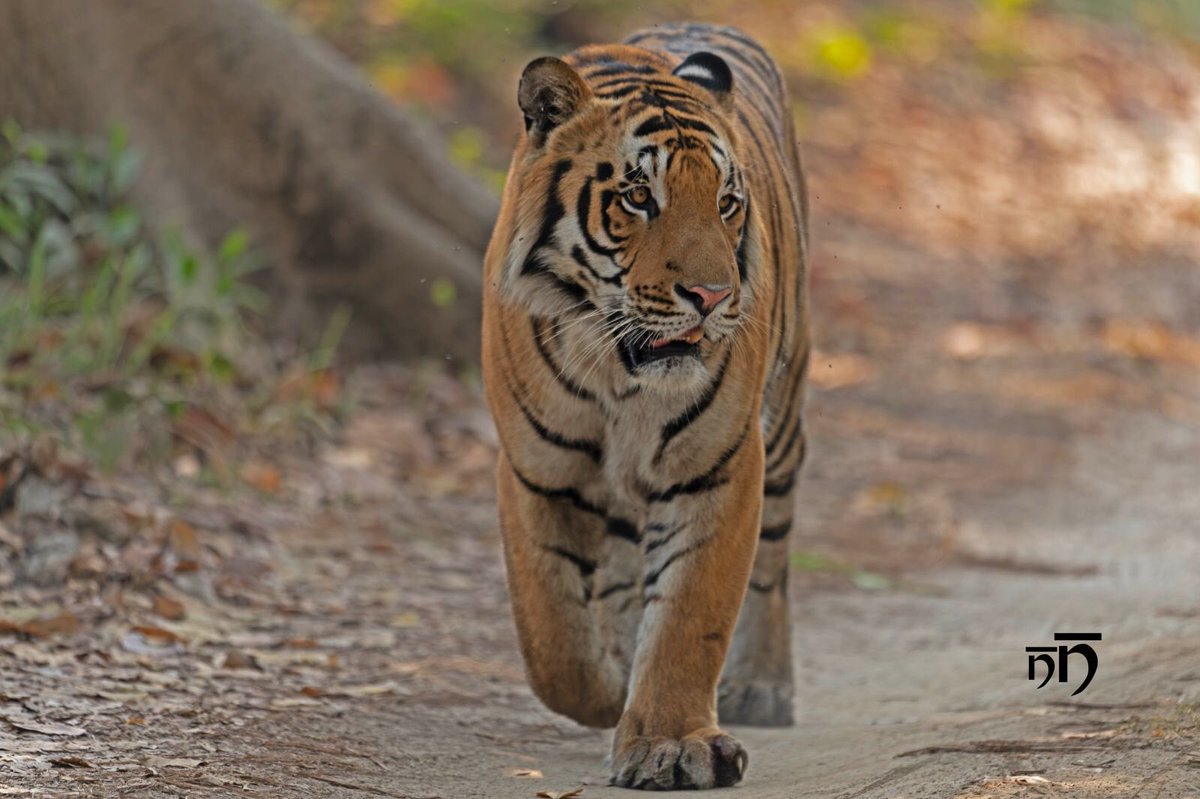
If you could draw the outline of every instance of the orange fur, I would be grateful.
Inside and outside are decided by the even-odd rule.
[[[786,552],[795,474],[805,451],[800,411],[808,348],[805,192],[782,80],[762,49],[738,31],[700,26],[667,26],[632,37],[629,44],[585,47],[560,60],[540,59],[527,66],[518,98],[528,126],[517,147],[485,266],[483,363],[487,394],[502,444],[497,490],[514,615],[532,689],[551,708],[589,725],[615,726],[612,781],[631,787],[710,787],[737,782],[746,766],[742,746],[717,728],[718,705],[725,721],[791,724],[791,668],[786,597]]]

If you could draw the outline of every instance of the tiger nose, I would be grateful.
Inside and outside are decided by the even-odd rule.
[[[719,303],[731,294],[732,287],[727,285],[700,284],[685,288],[679,284],[675,284],[675,293],[695,306],[701,314],[706,315]]]

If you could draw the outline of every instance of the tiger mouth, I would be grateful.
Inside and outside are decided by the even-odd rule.
[[[687,331],[681,336],[673,338],[667,336],[651,340],[649,331],[636,331],[626,336],[621,343],[622,352],[628,364],[635,369],[647,364],[674,357],[700,357],[700,343],[704,335],[703,329],[698,326]]]

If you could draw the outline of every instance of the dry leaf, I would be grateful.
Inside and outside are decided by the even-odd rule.
[[[218,668],[233,670],[242,669],[262,670],[261,665],[254,655],[238,650],[231,650],[218,657]]]
[[[53,736],[77,737],[86,734],[85,728],[53,722],[46,722],[9,717],[5,717],[5,721],[12,727],[17,730]]]
[[[265,493],[276,493],[281,489],[282,476],[280,471],[277,467],[258,461],[253,461],[246,464],[241,471],[241,477],[244,482]]]
[[[56,616],[19,623],[0,620],[0,634],[7,633],[15,633],[33,637],[46,637],[54,635],[67,635],[76,632],[79,626],[78,618],[74,614],[64,613]]]
[[[150,626],[139,626],[122,636],[121,645],[126,651],[139,655],[146,655],[159,656],[184,653],[184,648],[179,637],[169,631]]]
[[[170,630],[152,625],[135,625],[133,629],[148,639],[164,644],[179,643],[183,641],[177,634]]]
[[[584,791],[584,787],[579,787],[566,792],[550,791],[539,791],[535,796],[539,799],[576,799],[582,795]]]
[[[1152,322],[1111,320],[1104,324],[1103,340],[1110,350],[1130,357],[1178,363],[1191,366],[1200,366],[1200,340],[1173,331],[1161,323]]]
[[[185,520],[175,517],[168,525],[168,544],[171,552],[175,558],[175,572],[191,572],[199,569],[201,554],[201,550],[195,528]]]
[[[56,758],[50,760],[51,764],[57,767],[66,768],[93,768],[89,762],[78,756],[64,756]]]
[[[505,776],[516,778],[539,779],[543,778],[543,774],[540,770],[516,767],[505,770]]]
[[[183,604],[177,600],[159,595],[154,598],[154,612],[158,615],[165,619],[173,621],[178,621],[185,618],[186,612]]]

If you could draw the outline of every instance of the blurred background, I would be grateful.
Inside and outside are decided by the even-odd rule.
[[[0,679],[0,697],[23,697],[0,741],[26,780],[107,780],[93,766],[146,765],[146,791],[233,780],[239,756],[284,739],[308,742],[245,765],[278,796],[311,795],[288,780],[324,774],[379,790],[412,787],[313,741],[341,735],[382,763],[402,756],[427,787],[522,779],[512,769],[574,775],[599,741],[541,710],[524,687],[507,612],[491,481],[497,442],[478,387],[480,267],[519,124],[515,82],[528,60],[681,18],[736,25],[760,41],[784,70],[806,165],[813,212],[811,280],[815,347],[808,398],[810,439],[792,560],[804,669],[850,677],[855,690],[816,678],[799,703],[849,724],[868,717],[889,680],[905,684],[904,655],[946,649],[895,713],[916,723],[956,709],[1025,707],[975,657],[1006,634],[1015,650],[1063,619],[1125,635],[1126,674],[1150,675],[1097,701],[1147,703],[1103,736],[1126,768],[1101,796],[1136,788],[1196,739],[1195,665],[1200,459],[1200,5],[1190,0],[703,1],[250,0],[8,0],[0,10]],[[988,784],[1001,763],[978,759],[947,777],[969,796],[1019,795],[1020,783]],[[444,723],[448,709],[472,706],[496,734],[490,743]],[[873,782],[860,763],[838,766],[812,795]],[[145,762],[145,745],[198,729],[211,749],[175,745]],[[1081,797],[1068,763],[1045,754],[1040,773]],[[971,675],[960,693],[942,690],[937,674]],[[1000,739],[1028,733],[1017,727],[961,733]],[[786,742],[819,762],[821,741]],[[151,672],[154,690],[117,684]],[[215,730],[240,707],[239,732]],[[182,712],[198,691],[210,704]]]

